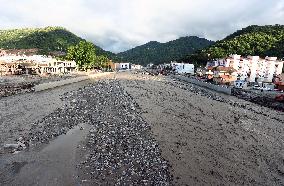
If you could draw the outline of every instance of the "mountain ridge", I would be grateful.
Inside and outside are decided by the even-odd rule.
[[[157,64],[169,62],[173,60],[177,60],[187,54],[192,53],[197,50],[209,46],[215,42],[208,40],[204,38],[200,38],[196,36],[185,36],[174,40],[163,43],[156,41],[150,41],[147,43],[117,54],[116,57],[122,61],[125,61],[138,64],[145,65],[151,63]]]
[[[50,27],[36,28],[26,28],[14,29],[0,30],[0,48],[5,50],[38,49],[36,53],[39,54],[48,54],[61,53],[59,52],[65,53],[70,46],[78,44],[81,41],[85,41],[85,40],[66,29],[65,28],[56,26],[54,27],[48,26]],[[95,47],[99,55],[104,55],[111,56],[114,54],[104,50],[98,46],[94,44]]]
[[[180,59],[181,61],[185,61],[203,65],[209,60],[226,57],[231,54],[238,54],[244,56],[252,55],[256,55],[261,57],[270,56],[277,57],[280,59],[284,59],[284,25],[280,25],[266,25],[262,26],[254,25],[249,26],[235,32],[229,35],[223,39],[218,41],[212,45],[208,47],[198,51],[196,53],[188,55]]]

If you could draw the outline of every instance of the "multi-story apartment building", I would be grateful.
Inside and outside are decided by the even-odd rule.
[[[228,57],[228,58],[211,61],[207,63],[207,67],[215,67],[219,66],[230,67],[234,68],[236,70],[232,75],[236,76],[237,79],[246,81],[251,82],[272,82],[273,78],[278,75],[282,74],[283,65],[283,61],[277,60],[277,58],[275,57],[267,57],[264,59],[262,59],[258,56],[249,56],[246,58],[244,58],[239,55],[232,55]]]

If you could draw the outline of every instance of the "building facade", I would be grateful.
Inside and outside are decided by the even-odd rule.
[[[115,63],[115,69],[118,70],[127,70],[131,69],[131,64],[129,63]]]
[[[171,65],[173,70],[178,73],[181,74],[192,74],[193,76],[194,72],[194,65],[192,64],[184,63],[180,63],[172,62]]]
[[[1,75],[8,75],[30,73],[34,73],[41,74],[48,73],[52,74],[67,73],[74,72],[76,68],[76,62],[74,61],[66,61],[58,60],[54,58],[45,56],[37,55],[30,56],[20,55],[9,55],[5,54],[5,55],[0,56],[0,67]]]
[[[141,70],[143,67],[144,66],[133,64],[131,65],[131,69],[136,70]]]
[[[232,55],[228,57],[228,58],[211,61],[207,63],[207,68],[212,67],[222,66],[226,67],[230,67],[236,70],[232,75],[236,77],[239,80],[241,80],[249,82],[272,82],[273,78],[278,75],[282,73],[283,67],[283,61],[277,60],[277,58],[275,57],[267,57],[264,59],[262,59],[258,56],[249,56],[246,58],[244,58],[239,55]]]

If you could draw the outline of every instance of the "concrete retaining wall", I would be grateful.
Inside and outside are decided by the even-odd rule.
[[[104,72],[106,73],[101,73],[91,74],[87,75],[90,77],[88,78],[97,78],[106,76],[115,74],[115,72]]]
[[[203,87],[219,92],[230,95],[232,94],[232,89],[225,86],[217,85],[212,84],[200,81],[195,79],[182,76],[174,76],[174,78],[184,81],[197,85]]]
[[[108,73],[103,73],[91,74],[87,76],[84,76],[73,78],[68,79],[64,80],[57,81],[46,83],[41,84],[34,86],[35,92],[41,91],[58,87],[82,81],[89,79],[96,78],[113,74],[112,72],[106,72]]]

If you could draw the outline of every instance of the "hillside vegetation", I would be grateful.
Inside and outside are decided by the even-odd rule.
[[[257,55],[263,57],[268,56],[272,56],[280,58],[284,57],[284,25],[278,25],[270,26],[272,25],[264,26],[257,26],[253,25],[238,31],[228,36],[222,40],[216,42],[216,43],[205,49],[201,50],[194,54],[190,54],[180,60],[189,61],[204,64],[208,60],[218,58],[222,58],[227,56],[231,54],[237,54],[245,56],[250,55]]]
[[[180,59],[187,54],[191,54],[196,51],[203,48],[213,44],[213,42],[202,38],[195,37],[194,35],[190,37],[183,37],[176,40],[165,43],[160,43],[156,41],[152,41],[148,43],[134,48],[124,52],[117,54],[117,58],[122,61],[125,61],[137,64],[146,65],[150,63],[158,64],[163,63],[167,63],[171,61]]]
[[[32,28],[18,29],[4,30],[0,30],[0,48],[5,49],[38,49],[39,53],[43,54],[47,54],[59,52],[63,53],[67,51],[68,47],[78,44],[80,41],[84,40],[64,28],[60,27],[47,27],[45,28]],[[112,55],[112,53],[105,51],[99,47],[95,46],[97,53],[107,55]]]

